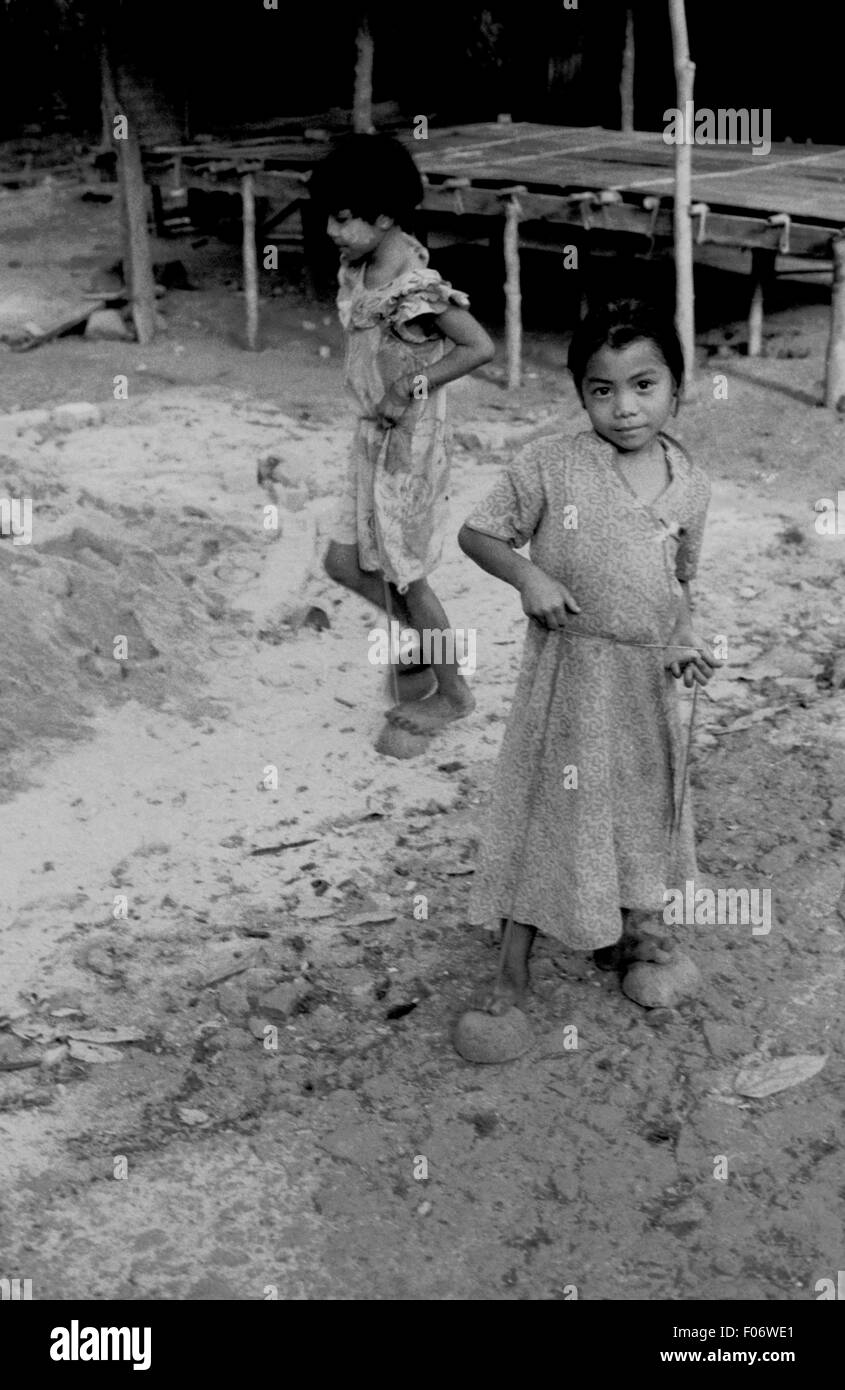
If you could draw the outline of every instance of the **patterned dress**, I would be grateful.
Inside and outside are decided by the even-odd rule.
[[[679,582],[695,575],[710,491],[708,478],[669,436],[661,435],[671,481],[654,503],[644,504],[625,481],[613,446],[590,431],[572,438],[546,437],[530,443],[466,523],[519,549],[530,541],[530,560],[569,589],[582,611],[557,632],[529,619],[522,664],[495,774],[471,902],[470,921],[492,926],[508,916],[536,927],[573,949],[588,951],[615,943],[621,934],[621,907],[660,912],[665,890],[697,875],[691,813],[685,797],[673,862],[669,863],[670,832],[683,755],[675,678],[665,669],[663,649],[674,629],[682,594]]]
[[[443,357],[447,344],[421,316],[443,314],[450,306],[468,308],[469,299],[427,267],[428,251],[405,233],[406,243],[419,265],[385,286],[369,290],[364,283],[365,267],[341,265],[337,303],[341,322],[347,333],[346,384],[358,414],[345,487],[336,516],[332,537],[341,544],[358,544],[360,567],[369,571],[381,570],[403,593],[412,581],[428,576],[440,560],[448,520],[448,458],[445,389],[433,390],[426,398],[414,399],[398,424],[386,430],[375,417],[375,410],[391,383],[402,375],[421,376]]]

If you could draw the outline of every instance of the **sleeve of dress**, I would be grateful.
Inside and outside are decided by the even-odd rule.
[[[691,480],[689,507],[687,515],[682,521],[683,531],[680,537],[676,557],[676,576],[682,582],[688,582],[696,576],[703,537],[706,517],[710,496],[710,482],[702,470],[696,469]]]
[[[469,308],[469,296],[454,288],[435,271],[424,269],[411,272],[404,279],[389,308],[389,321],[397,327],[423,315],[438,315],[444,313],[449,307]]]
[[[539,463],[533,446],[529,444],[522,451],[484,499],[464,521],[467,526],[482,533],[506,541],[517,550],[527,544],[536,531],[546,504],[546,497]]]

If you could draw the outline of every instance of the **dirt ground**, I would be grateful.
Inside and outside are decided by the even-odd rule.
[[[453,622],[478,631],[477,712],[406,763],[373,752],[387,698],[384,672],[367,661],[374,610],[321,577],[318,556],[348,437],[339,328],[290,271],[263,301],[261,351],[243,351],[237,249],[179,240],[158,250],[184,261],[197,290],[170,290],[161,301],[167,327],[151,347],[71,337],[24,354],[1,349],[0,412],[88,401],[99,408],[93,423],[70,429],[51,416],[0,437],[0,496],[33,498],[32,544],[0,543],[5,659],[0,685],[3,875],[0,998],[0,1240],[6,1277],[32,1278],[34,1298],[804,1300],[843,1267],[841,1170],[845,833],[845,537],[818,534],[814,504],[845,489],[845,416],[816,408],[827,324],[824,304],[788,303],[768,318],[767,357],[747,359],[741,320],[706,334],[697,399],[683,408],[677,434],[712,474],[713,496],[698,594],[700,630],[728,637],[729,662],[700,704],[691,770],[704,883],[771,889],[772,931],[720,926],[685,929],[705,982],[700,998],[675,1010],[640,1010],[590,961],[538,943],[531,1053],[507,1067],[474,1068],[453,1052],[449,1031],[477,982],[495,970],[493,937],[464,925],[479,823],[517,669],[524,621],[516,595],[474,568],[451,543],[437,581]],[[118,245],[113,208],[49,186],[0,195],[1,332],[71,310]],[[508,396],[498,365],[450,389],[456,437],[452,502],[456,528],[522,438],[537,428],[581,428],[583,418],[564,369],[564,337],[527,333],[525,387]],[[827,1058],[816,1075],[760,1099],[736,1089],[739,1071],[799,1053]],[[275,493],[257,483],[257,464],[274,455]],[[114,376],[126,375],[129,399],[114,399]]]

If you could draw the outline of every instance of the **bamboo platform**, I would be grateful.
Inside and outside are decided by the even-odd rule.
[[[511,125],[483,124],[430,131],[427,140],[405,139],[428,182],[423,210],[490,215],[502,210],[496,200],[504,190],[521,187],[521,217],[584,227],[670,236],[673,181],[673,148],[657,133],[622,134],[597,128],[568,128],[519,123]],[[702,210],[696,215],[696,241],[753,248],[762,246],[797,256],[829,256],[831,238],[845,227],[845,148],[777,145],[767,154],[755,154],[749,146],[696,145],[693,152],[693,198]],[[147,178],[156,185],[239,191],[241,176],[252,173],[257,196],[302,195],[307,176],[327,146],[321,131],[317,136],[264,137],[254,140],[152,148],[144,152]]]
[[[520,244],[555,249],[555,236],[567,233],[642,236],[644,249],[671,247],[673,231],[674,148],[657,132],[624,134],[597,128],[566,128],[524,123],[496,123],[429,130],[427,139],[414,140],[407,127],[398,134],[412,151],[425,180],[424,214],[453,214],[458,228],[462,217],[503,219],[515,205],[520,227]],[[835,240],[845,232],[845,148],[776,144],[765,154],[748,145],[696,144],[693,150],[692,211],[695,243],[752,250],[754,328],[759,330],[763,291],[774,273],[777,256],[830,260]],[[281,205],[258,233],[278,225],[303,205],[308,175],[328,147],[326,131],[301,131],[256,139],[153,148],[145,151],[146,178],[158,191],[191,188],[248,193]],[[760,334],[753,332],[752,356]],[[538,228],[551,240],[537,240]]]

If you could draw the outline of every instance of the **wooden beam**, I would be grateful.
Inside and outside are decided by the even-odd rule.
[[[258,325],[258,279],[256,247],[254,176],[248,173],[243,176],[241,185],[243,223],[243,270],[246,307],[246,334],[248,347],[252,350],[256,348]]]
[[[623,195],[620,202],[599,204],[600,190],[596,190],[596,201],[589,210],[594,230],[672,239],[674,218],[668,198],[657,214],[644,207],[642,195]],[[780,228],[771,226],[768,213],[722,209],[709,206],[703,244],[750,249],[757,247],[778,250],[781,238]],[[529,190],[520,196],[521,222],[542,221],[563,228],[582,228],[581,210],[569,201],[569,192],[536,193]],[[790,255],[829,259],[832,239],[839,229],[836,225],[819,222],[792,220],[790,228]],[[255,196],[302,198],[307,175],[292,169],[264,169],[254,173]],[[241,175],[234,166],[221,175],[184,165],[182,171],[183,186],[200,190],[228,192],[241,198]],[[465,215],[501,218],[501,187],[471,184],[460,189]],[[454,193],[437,183],[427,186],[421,210],[454,214]],[[168,168],[147,164],[148,182],[169,188]]]

